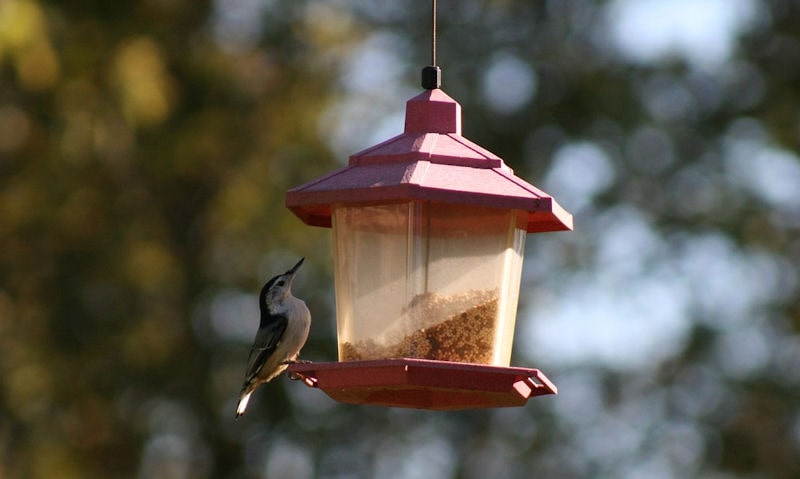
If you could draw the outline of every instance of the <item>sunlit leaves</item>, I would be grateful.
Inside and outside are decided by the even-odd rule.
[[[147,37],[134,37],[123,41],[117,48],[113,64],[113,79],[119,91],[122,110],[130,123],[151,126],[162,122],[168,117],[175,102],[176,91],[173,80],[169,74],[165,60],[158,43]]]
[[[53,47],[44,11],[37,0],[7,0],[0,3],[0,61],[3,56],[7,56],[13,64],[20,82],[25,89],[32,91],[39,91],[53,87],[61,75],[59,59]]]

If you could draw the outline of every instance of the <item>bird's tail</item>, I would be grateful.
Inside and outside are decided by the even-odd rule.
[[[236,413],[236,418],[241,417],[245,412],[249,401],[254,389],[248,389],[243,390],[240,397],[237,408]]]

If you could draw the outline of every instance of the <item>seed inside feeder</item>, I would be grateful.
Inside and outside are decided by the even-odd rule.
[[[340,357],[345,361],[408,357],[424,359],[481,364],[491,364],[496,330],[497,311],[499,298],[497,290],[484,291],[474,290],[468,292],[447,296],[430,293],[421,294],[414,297],[396,326],[376,340],[372,338],[342,344]]]

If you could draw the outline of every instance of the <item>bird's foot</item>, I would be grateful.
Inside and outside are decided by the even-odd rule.
[[[309,364],[313,362],[309,360],[301,360],[297,359],[295,360],[286,360],[281,363],[282,365],[299,364]]]
[[[301,360],[297,359],[293,360],[289,359],[282,362],[281,364],[285,365],[298,364],[309,364],[313,361],[305,360]],[[305,379],[303,376],[293,371],[286,372],[290,380],[298,380]]]

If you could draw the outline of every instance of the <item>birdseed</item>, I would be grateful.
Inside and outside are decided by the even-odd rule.
[[[491,364],[496,330],[496,321],[499,298],[496,291],[476,291],[444,296],[431,293],[421,294],[412,299],[402,318],[406,331],[412,330],[396,341],[388,342],[377,341],[371,338],[352,343],[344,342],[341,349],[342,360],[347,361],[404,357],[446,361]],[[435,323],[436,319],[443,317],[443,313],[448,314],[443,322]],[[473,304],[459,312],[458,309]]]

